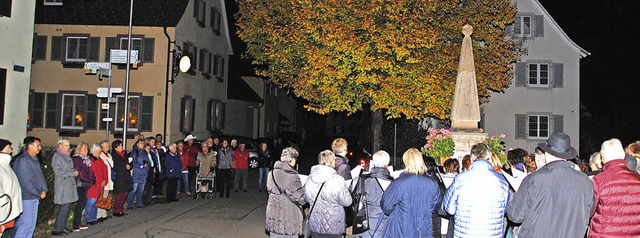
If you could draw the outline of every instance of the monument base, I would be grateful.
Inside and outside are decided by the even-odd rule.
[[[480,143],[484,141],[488,138],[488,134],[483,132],[475,131],[459,131],[457,130],[452,132],[452,137],[455,143],[454,154],[452,157],[457,159],[461,162],[464,156],[470,154],[471,147],[476,144]]]

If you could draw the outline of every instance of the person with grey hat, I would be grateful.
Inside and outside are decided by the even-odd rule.
[[[555,132],[545,142],[537,145],[545,152],[546,165],[526,177],[515,194],[507,209],[507,215],[510,220],[521,225],[516,235],[520,238],[533,237],[570,237],[581,238],[585,236],[591,215],[594,210],[594,191],[592,182],[585,174],[574,169],[574,164],[566,160],[577,157],[577,152],[571,145],[570,137],[564,133]]]

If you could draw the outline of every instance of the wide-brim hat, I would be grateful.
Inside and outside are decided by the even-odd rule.
[[[546,142],[537,144],[541,149],[550,154],[559,158],[566,159],[572,159],[577,156],[577,152],[575,148],[571,147],[570,138],[569,136],[561,132],[555,132],[548,138]]]
[[[184,142],[188,142],[187,141],[192,139],[196,139],[196,137],[191,134],[189,134],[186,138],[185,136]]]

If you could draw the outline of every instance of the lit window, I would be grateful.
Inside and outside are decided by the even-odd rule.
[[[84,130],[84,121],[86,117],[86,104],[85,102],[86,98],[86,94],[79,94],[63,93],[61,100],[60,127],[61,129],[80,130]]]
[[[129,114],[126,120],[124,115],[125,109],[125,97],[122,95],[118,95],[116,100],[115,123],[115,131],[123,131],[125,120],[129,123],[128,126],[127,131],[132,131],[136,132],[139,130],[140,118],[140,96],[130,96],[129,103]]]

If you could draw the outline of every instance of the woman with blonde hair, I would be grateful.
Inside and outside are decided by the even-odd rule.
[[[625,155],[625,161],[627,165],[628,168],[633,171],[637,174],[640,174],[640,166],[638,166],[638,159],[640,159],[640,141],[635,141],[637,142],[632,143],[626,147],[625,151],[627,155],[626,157]]]
[[[384,230],[383,237],[432,237],[432,213],[436,212],[439,208],[441,196],[438,182],[430,176],[426,176],[427,167],[424,162],[422,157],[422,153],[415,148],[411,148],[403,154],[403,161],[405,168],[403,173],[389,185],[382,198],[381,205],[383,212],[390,217]]]
[[[328,150],[323,150],[318,156],[318,160],[319,164],[312,167],[306,182],[304,195],[306,201],[310,204],[309,227],[312,237],[342,237],[346,230],[345,215],[345,211],[344,207],[351,205],[352,198],[345,181],[343,177],[339,175],[335,169],[335,156],[333,152]]]

